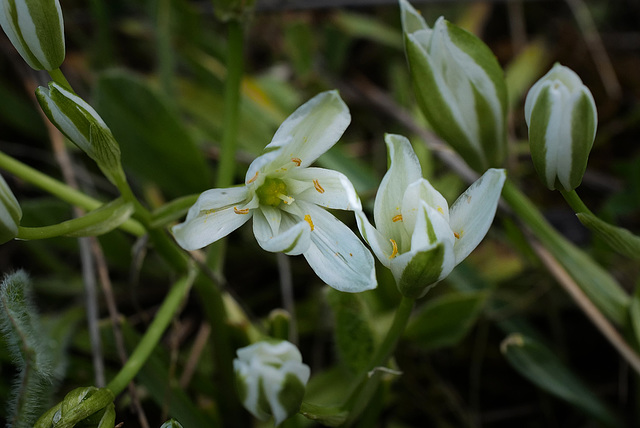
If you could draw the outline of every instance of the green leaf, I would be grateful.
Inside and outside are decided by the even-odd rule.
[[[367,314],[367,309],[359,294],[345,293],[328,288],[327,300],[334,312],[335,326],[334,332],[337,351],[343,363],[353,372],[357,372],[366,368],[369,363],[374,350],[374,340]]]
[[[589,416],[607,427],[621,427],[622,423],[618,419],[583,383],[574,373],[560,361],[552,351],[539,342],[518,333],[510,334],[502,343],[501,350],[513,368],[536,385],[547,392],[575,406]]]
[[[425,350],[430,350],[457,345],[468,333],[480,314],[488,294],[484,292],[473,292],[469,293],[451,293],[431,300],[421,307],[411,320],[405,332],[405,336],[411,340],[415,345]]]
[[[200,192],[211,187],[210,173],[204,158],[176,112],[170,108],[168,103],[146,82],[140,78],[126,72],[110,72],[100,76],[96,89],[95,102],[98,111],[107,123],[120,144],[123,165],[142,180],[154,183],[171,196]]]
[[[584,226],[588,228],[595,233],[614,250],[619,253],[633,259],[640,259],[640,238],[626,229],[612,225],[600,219],[594,215],[589,213],[577,213],[578,218]]]
[[[637,286],[632,299],[631,300],[629,311],[631,324],[632,329],[635,334],[635,338],[638,343],[640,343],[640,286]]]
[[[326,426],[335,427],[340,426],[347,420],[348,412],[337,407],[318,406],[307,402],[303,402],[300,409],[300,413],[308,419],[319,422]]]

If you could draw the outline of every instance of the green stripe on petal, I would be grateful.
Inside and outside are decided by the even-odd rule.
[[[580,185],[586,168],[590,152],[593,145],[593,141],[597,124],[594,119],[592,98],[587,94],[582,92],[574,104],[571,119],[571,148],[572,146],[569,185],[569,189],[574,189]]]
[[[416,253],[406,266],[398,282],[399,291],[405,296],[411,298],[418,298],[422,296],[439,280],[442,270],[445,254],[445,247],[444,243],[440,243],[432,248],[422,251]]]

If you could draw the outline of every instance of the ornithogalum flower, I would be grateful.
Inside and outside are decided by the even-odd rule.
[[[468,164],[478,171],[501,165],[506,154],[506,131],[507,91],[502,69],[491,50],[477,37],[440,17],[430,28],[422,16],[405,0],[399,0],[406,52],[415,93],[420,108],[434,130],[463,157]]]
[[[260,420],[267,420],[272,415],[276,426],[291,416],[298,412],[305,392],[305,388],[310,376],[310,368],[302,362],[302,357],[297,347],[289,342],[285,341],[274,342],[262,341],[237,350],[237,357],[234,361],[234,367],[240,398],[245,408]]]
[[[63,19],[59,0],[0,0],[0,25],[13,45],[27,63],[36,70],[53,70],[59,68],[65,57],[65,45]]]
[[[185,222],[174,226],[173,233],[178,243],[186,250],[198,249],[222,238],[253,218],[253,231],[260,246],[267,251],[297,255],[302,254],[319,277],[329,285],[341,291],[358,292],[374,288],[376,284],[373,257],[356,235],[345,225],[324,209],[361,210],[361,204],[351,183],[343,174],[332,170],[309,167],[319,156],[335,144],[351,121],[348,109],[335,90],[318,95],[300,107],[281,125],[261,156],[250,163],[244,186],[204,191],[190,209]]]
[[[597,112],[595,102],[591,93],[577,74],[567,67],[556,64],[549,72],[534,84],[527,95],[525,106],[525,117],[529,130],[529,136],[532,160],[537,173],[549,189],[553,190],[557,188],[567,191],[574,190],[581,182],[587,165],[588,157],[594,141],[597,125]]]
[[[422,177],[421,167],[410,143],[406,138],[398,135],[387,135],[386,139],[391,161],[389,169],[382,181],[375,199],[374,210],[375,229],[363,213],[357,213],[358,225],[362,234],[381,263],[392,271],[402,295],[413,298],[421,297],[433,285],[447,276],[457,264],[466,258],[485,236],[493,220],[506,175],[503,169],[490,169],[464,192],[449,209],[447,200]]]

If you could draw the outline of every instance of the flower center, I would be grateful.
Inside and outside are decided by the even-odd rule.
[[[287,195],[287,187],[283,180],[276,178],[272,178],[266,177],[264,183],[255,191],[261,204],[278,207],[281,201],[285,202],[285,204],[291,204],[295,199]]]

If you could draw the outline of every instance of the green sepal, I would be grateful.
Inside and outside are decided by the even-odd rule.
[[[321,406],[306,402],[302,402],[300,410],[300,414],[301,414],[308,419],[318,422],[325,426],[336,427],[343,425],[348,416],[348,411],[345,410],[339,407],[333,407]]]
[[[614,250],[619,253],[632,259],[636,260],[640,259],[640,238],[625,228],[615,226],[608,223],[589,213],[576,213],[577,217],[583,225],[595,233]]]
[[[443,243],[439,243],[433,247],[424,251],[417,252],[405,268],[398,282],[398,288],[401,294],[407,297],[414,299],[424,296],[439,280],[442,270],[445,254],[445,247]]]
[[[593,145],[595,132],[597,124],[595,123],[593,111],[594,107],[590,98],[583,91],[575,104],[571,118],[571,143],[572,147],[571,152],[571,156],[570,189],[563,189],[568,191],[576,188],[580,185],[587,166],[589,155]]]

